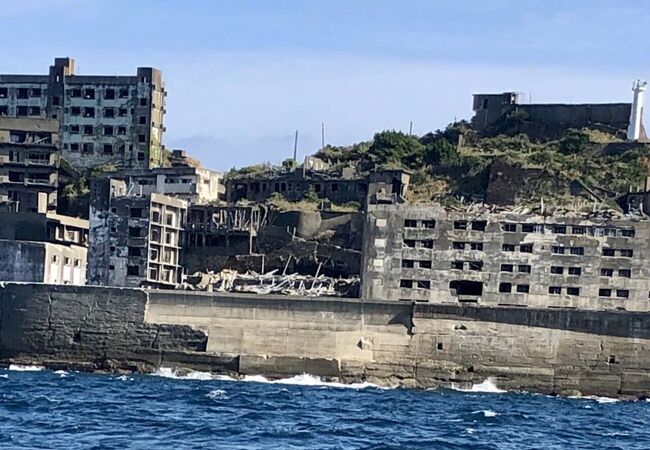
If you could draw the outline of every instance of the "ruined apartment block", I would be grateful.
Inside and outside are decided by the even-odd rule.
[[[0,209],[5,211],[18,212],[44,212],[56,209],[57,197],[59,156],[58,149],[58,134],[59,126],[58,121],[51,119],[33,119],[0,117]]]
[[[279,194],[289,201],[301,201],[308,192],[312,192],[320,198],[338,204],[353,202],[363,206],[369,201],[369,197],[374,198],[371,202],[388,203],[403,203],[410,181],[410,174],[400,170],[388,170],[372,172],[366,176],[357,176],[353,168],[344,168],[341,173],[309,169],[304,167],[293,170],[272,170],[262,173],[232,177],[227,179],[226,188],[228,203],[235,203],[242,200],[256,202],[263,202],[275,194]]]
[[[86,281],[87,247],[88,243],[88,221],[81,219],[51,213],[11,212],[0,212],[0,281],[39,282],[54,284],[63,284],[84,285]]]
[[[425,207],[394,205],[369,206],[365,232],[363,271],[363,297],[367,299],[398,300],[437,303],[468,303],[530,307],[647,310],[650,293],[650,272],[648,268],[650,223],[647,219],[616,220],[593,217],[557,217],[480,212],[472,213],[447,210],[438,205]]]
[[[129,192],[124,181],[112,179],[101,179],[94,183],[91,195],[90,218],[90,254],[88,268],[88,283],[96,285],[159,288],[174,288],[180,283],[182,273],[179,258],[182,245],[187,207],[186,201],[161,194],[153,193],[141,196],[137,193]]]
[[[17,117],[50,118],[59,120],[60,126],[62,156],[73,166],[80,169],[86,169],[105,164],[113,164],[119,167],[159,167],[162,160],[162,140],[166,93],[160,70],[141,66],[133,76],[75,75],[75,61],[71,58],[56,58],[47,75],[0,75],[0,116]]]
[[[221,173],[204,168],[188,167],[163,167],[152,169],[127,169],[122,171],[106,174],[107,177],[125,180],[131,191],[137,192],[142,195],[147,195],[151,193],[158,193],[180,198],[191,204],[204,204],[215,203],[225,200],[225,189]]]

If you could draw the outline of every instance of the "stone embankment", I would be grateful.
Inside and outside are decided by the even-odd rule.
[[[0,364],[37,364],[52,368],[115,372],[126,371],[150,372],[162,367],[240,375],[260,374],[271,378],[306,373],[344,382],[368,381],[382,385],[399,385],[409,387],[468,387],[489,378],[501,389],[534,391],[550,394],[646,397],[650,392],[650,313],[616,311],[590,311],[420,304],[339,299],[217,294],[111,288],[55,286],[36,284],[7,284],[0,288]]]

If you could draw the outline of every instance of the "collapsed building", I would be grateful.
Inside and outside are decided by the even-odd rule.
[[[57,119],[60,125],[62,156],[77,169],[89,169],[98,165],[111,164],[121,167],[134,167],[147,168],[161,166],[163,158],[162,136],[165,129],[163,123],[166,93],[161,72],[157,69],[149,67],[138,67],[135,75],[121,76],[95,75],[77,75],[75,60],[71,58],[56,58],[47,75],[0,75],[0,116]]]
[[[84,285],[86,281],[86,271],[88,236],[88,221],[81,219],[64,216],[51,212],[0,212],[0,281],[39,282],[53,284],[65,284]]]

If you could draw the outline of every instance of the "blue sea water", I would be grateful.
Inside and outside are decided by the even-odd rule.
[[[382,389],[365,384],[348,387],[324,383],[313,377],[304,375],[273,384],[260,377],[250,377],[247,381],[217,380],[207,374],[196,373],[184,378],[175,377],[170,371],[161,371],[159,376],[145,375],[117,376],[45,371],[0,370],[0,448],[77,449],[166,449],[195,448],[249,449],[260,448],[285,449],[299,448],[328,449],[512,449],[527,448],[550,449],[601,448],[650,449],[650,402],[616,402],[605,399],[573,399],[521,393],[498,393],[488,382],[479,387],[493,392],[430,391],[398,389]]]

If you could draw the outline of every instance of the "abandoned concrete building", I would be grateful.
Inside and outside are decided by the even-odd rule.
[[[580,128],[584,127],[601,128],[607,131],[614,132],[626,130],[630,122],[632,103],[582,104],[545,104],[523,103],[523,94],[514,92],[505,92],[500,94],[474,94],[473,99],[473,107],[474,115],[471,120],[473,128],[478,131],[488,133],[492,131],[502,132],[521,133],[527,134],[533,138],[557,136],[569,128]],[[644,129],[641,137],[646,138]],[[520,118],[515,120],[516,114]]]
[[[75,74],[75,61],[71,58],[56,58],[47,75],[0,75],[0,116],[43,118],[57,119],[60,123],[61,147],[63,157],[76,168],[86,169],[105,164],[113,164],[119,167],[158,167],[162,160],[162,140],[166,93],[160,71],[154,68],[139,67],[133,76],[79,75]]]
[[[344,169],[342,174],[331,172],[309,169],[304,166],[295,170],[272,170],[262,173],[249,175],[229,177],[226,181],[227,199],[229,203],[236,203],[241,200],[245,200],[253,202],[263,202],[268,199],[274,194],[279,194],[289,201],[298,201],[304,199],[307,192],[313,192],[320,198],[336,204],[343,204],[353,202],[363,206],[369,201],[368,197],[371,193],[375,200],[402,203],[408,189],[410,177],[408,173],[399,170],[377,171],[371,173],[366,176],[358,176],[352,168]]]
[[[52,213],[8,212],[0,212],[0,281],[40,282],[54,284],[66,284],[83,285],[86,281],[86,271],[88,236],[88,221]]]
[[[207,204],[225,201],[225,187],[222,173],[200,167],[200,165],[187,164],[188,159],[180,159],[171,167],[162,167],[150,169],[125,169],[114,172],[106,172],[105,177],[124,180],[127,184],[128,189],[141,195],[147,195],[151,193],[158,193],[180,198],[191,204]],[[187,163],[182,165],[180,160]]]
[[[480,212],[471,213],[447,210],[439,206],[376,205],[369,207],[364,234],[363,298],[373,299],[443,303],[466,302],[498,306],[507,305],[539,307],[645,309],[650,295],[650,275],[647,262],[649,257],[650,219],[611,220],[595,217],[557,217]]]
[[[181,280],[182,270],[180,264],[180,257],[187,210],[187,202],[181,199],[155,193],[144,195],[129,192],[124,181],[105,178],[93,182],[90,207],[90,253],[88,265],[88,283],[96,285],[159,288],[175,288]]]
[[[18,212],[43,212],[56,209],[57,197],[59,157],[58,148],[58,134],[59,128],[58,121],[51,119],[33,119],[0,117],[0,210]]]

